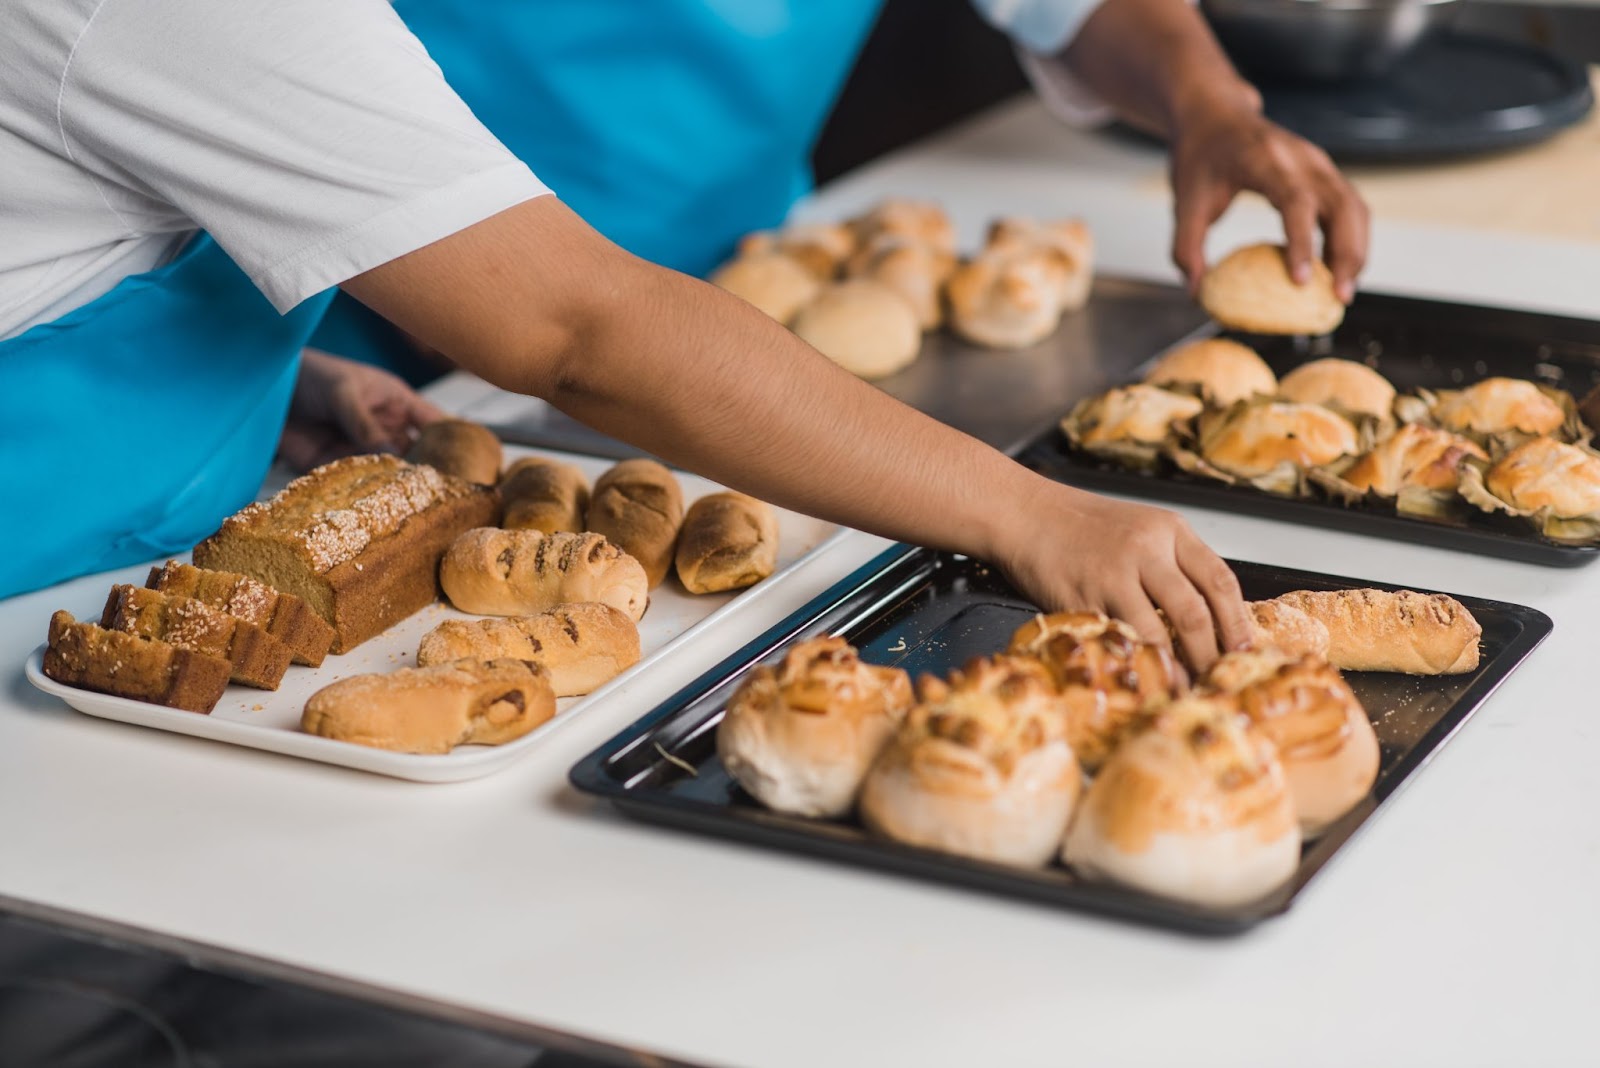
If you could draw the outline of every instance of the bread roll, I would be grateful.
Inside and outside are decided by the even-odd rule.
[[[1029,347],[1055,332],[1064,310],[1061,293],[1067,282],[1069,264],[1058,251],[1046,248],[1031,248],[1018,251],[997,251],[981,254],[956,270],[947,286],[951,326],[961,337],[980,345],[1006,350]]]
[[[417,665],[424,667],[461,659],[514,659],[535,662],[544,668],[557,698],[590,693],[639,661],[641,652],[638,628],[628,616],[610,605],[587,602],[560,605],[537,615],[475,620],[446,620],[423,637],[417,652]]]
[[[1252,646],[1258,649],[1275,649],[1292,658],[1312,655],[1326,659],[1329,651],[1329,634],[1326,626],[1300,609],[1282,601],[1269,600],[1246,604],[1251,614]]]
[[[514,462],[504,475],[499,488],[504,507],[502,528],[534,530],[547,534],[564,532],[579,533],[585,531],[585,517],[590,497],[588,480],[580,470],[572,465],[544,457],[527,457]]]
[[[1062,311],[1077,311],[1088,302],[1092,286],[1094,242],[1087,223],[1080,219],[1071,219],[1042,223],[1018,217],[1005,217],[992,222],[986,241],[985,252],[1023,251],[1041,248],[1053,250],[1061,255],[1063,268],[1059,294]]]
[[[586,530],[600,534],[643,565],[651,589],[659,585],[671,570],[674,550],[684,516],[681,488],[670,470],[661,464],[647,459],[632,459],[620,462],[602,474],[596,481],[586,515]]]
[[[483,615],[518,616],[536,614],[571,602],[596,602],[612,606],[636,622],[644,613],[648,599],[648,583],[640,563],[596,533],[543,535],[536,531],[478,528],[465,532],[452,543],[440,566],[439,580],[452,604],[461,611]]]
[[[1259,334],[1320,335],[1332,332],[1343,320],[1345,307],[1334,291],[1333,276],[1324,263],[1313,260],[1311,281],[1298,286],[1289,275],[1284,248],[1270,244],[1256,244],[1236,250],[1206,272],[1200,285],[1200,302],[1209,315],[1228,328]]]
[[[911,239],[945,253],[954,254],[956,244],[954,227],[947,213],[935,202],[903,198],[892,198],[884,201],[868,212],[851,220],[849,226],[862,244],[882,234]]]
[[[738,247],[740,257],[760,256],[773,252],[784,254],[803,266],[816,278],[824,281],[834,277],[844,262],[856,249],[857,237],[850,227],[842,224],[822,222],[790,224],[781,230],[752,233],[741,240]]]
[[[1319,656],[1288,657],[1276,651],[1227,652],[1212,668],[1206,678],[1207,684],[1235,696],[1252,725],[1275,744],[1304,838],[1314,837],[1367,796],[1375,780],[1380,762],[1380,745],[1368,716],[1339,672]]]
[[[691,594],[712,593],[748,587],[772,574],[776,567],[779,547],[778,516],[770,505],[742,494],[725,492],[705,496],[694,503],[684,521],[676,556],[676,569],[681,582]]]
[[[1133,385],[1110,390],[1086,402],[1081,409],[1074,409],[1078,416],[1074,425],[1075,443],[1087,448],[1121,442],[1156,444],[1164,442],[1175,424],[1192,418],[1202,412],[1203,404],[1198,398],[1165,390],[1152,385]]]
[[[753,670],[730,701],[717,732],[717,751],[725,768],[740,785],[769,808],[807,816],[836,817],[850,812],[867,771],[913,701],[910,682],[903,670],[865,664],[843,639],[827,636],[794,645],[776,670],[764,665]]]
[[[936,329],[943,320],[943,285],[955,268],[954,255],[908,238],[882,233],[852,256],[846,268],[847,276],[870,278],[887,285],[912,307],[923,330]]]
[[[1486,379],[1462,390],[1440,392],[1432,410],[1433,418],[1445,429],[1463,433],[1491,434],[1510,431],[1535,435],[1555,434],[1567,420],[1567,413],[1560,400],[1534,382],[1523,380],[1499,377]]]
[[[1108,880],[1173,899],[1211,907],[1230,907],[1256,900],[1289,879],[1299,862],[1301,836],[1284,772],[1270,740],[1241,726],[1238,701],[1225,696],[1190,696],[1172,704],[1149,728],[1119,745],[1090,786],[1065,841],[1062,859],[1084,878]]]
[[[424,426],[404,458],[413,463],[426,464],[442,472],[479,485],[494,486],[499,479],[503,453],[499,439],[487,428],[467,420],[443,419]]]
[[[1296,608],[1322,623],[1329,632],[1328,661],[1342,670],[1401,672],[1420,676],[1471,672],[1478,668],[1481,627],[1466,607],[1449,595],[1367,589],[1346,589],[1331,591],[1296,591],[1279,596],[1278,601]]]
[[[1365,414],[1384,421],[1392,420],[1396,392],[1392,384],[1375,370],[1354,361],[1335,358],[1325,358],[1303,364],[1284,376],[1279,383],[1279,393],[1285,398],[1295,402],[1328,406],[1352,414]]]
[[[885,283],[871,278],[854,278],[825,287],[813,301],[799,311],[791,325],[796,335],[847,370],[865,379],[881,378],[903,369],[915,360],[920,350],[922,332],[913,307]]]
[[[1419,424],[1408,424],[1381,442],[1343,473],[1342,478],[1358,492],[1377,494],[1384,497],[1396,497],[1403,490],[1411,488],[1453,492],[1459,484],[1463,465],[1472,457],[1487,463],[1489,457],[1477,444],[1452,432]]]
[[[1199,387],[1202,397],[1212,404],[1223,408],[1256,395],[1271,396],[1277,392],[1277,380],[1270,368],[1260,356],[1247,346],[1225,338],[1206,338],[1177,348],[1160,358],[1143,379],[1150,385],[1191,385]]]
[[[1518,447],[1488,469],[1483,482],[1491,492],[1521,511],[1536,512],[1546,509],[1559,518],[1572,518],[1600,514],[1600,456],[1579,447],[1558,442],[1548,438],[1537,438]]]
[[[1207,461],[1233,476],[1252,478],[1268,474],[1283,463],[1302,469],[1326,464],[1357,451],[1358,439],[1354,425],[1338,414],[1320,406],[1263,400],[1240,405],[1210,421],[1201,419],[1201,453]]]
[[[787,326],[801,307],[813,300],[821,289],[822,283],[814,272],[790,256],[778,251],[765,251],[741,255],[726,264],[710,277],[712,283],[751,304],[772,318]]]
[[[1063,695],[1067,722],[1067,739],[1085,770],[1093,774],[1141,714],[1174,699],[1184,688],[1183,676],[1171,654],[1161,647],[1140,641],[1131,626],[1098,613],[1067,612],[1037,616],[1014,633],[1007,651],[1012,655],[1034,657],[1042,663]]]
[[[1071,817],[1081,786],[1081,775],[1066,736],[1061,701],[1043,668],[1033,660],[1004,657],[973,662],[965,671],[953,673],[948,684],[926,677],[919,684],[919,702],[868,772],[861,791],[860,812],[864,824],[874,832],[908,844],[992,862],[1033,867],[1044,864],[1055,851]]]
[[[516,739],[555,716],[555,697],[546,674],[538,665],[518,660],[464,660],[422,668],[406,668],[392,673],[360,675],[338,681],[311,695],[302,714],[302,729],[307,733],[376,748],[419,754],[443,754],[462,744],[496,745]]]

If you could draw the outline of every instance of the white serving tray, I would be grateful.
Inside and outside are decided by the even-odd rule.
[[[291,666],[275,692],[230,685],[209,716],[67,686],[46,677],[42,671],[43,645],[26,662],[26,676],[32,684],[85,714],[421,782],[460,781],[484,776],[508,766],[593,703],[664,658],[707,626],[736,616],[755,594],[764,594],[788,581],[802,560],[819,555],[838,542],[836,525],[779,509],[780,547],[777,573],[740,594],[690,595],[671,577],[651,593],[649,607],[639,625],[642,661],[590,695],[559,700],[557,716],[523,737],[499,746],[464,745],[443,756],[391,752],[306,734],[298,729],[304,704],[313,693],[336,680],[353,675],[413,666],[420,637],[447,618],[473,618],[439,601],[347,654],[328,656],[320,667]],[[508,446],[507,461],[530,455],[547,455],[575,464],[592,480],[611,465],[609,460]],[[677,473],[687,504],[722,487],[691,474]],[[76,606],[79,619],[98,620],[102,604]]]

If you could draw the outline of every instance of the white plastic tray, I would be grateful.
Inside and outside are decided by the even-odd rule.
[[[764,593],[784,583],[803,559],[836,543],[837,526],[779,509],[780,536],[779,570],[772,577],[740,594],[691,596],[671,577],[651,593],[650,605],[640,624],[641,662],[588,696],[561,699],[555,718],[519,739],[500,746],[462,746],[443,756],[397,753],[305,734],[298,729],[304,704],[314,692],[342,677],[414,666],[416,646],[425,633],[447,618],[471,618],[442,602],[431,605],[345,655],[330,655],[319,668],[291,666],[276,692],[230,685],[213,711],[205,715],[65,686],[42,673],[42,645],[27,660],[26,675],[35,686],[89,715],[300,757],[420,782],[449,782],[481,777],[508,766],[585,708],[666,656],[714,620],[724,621],[738,613],[753,593]],[[572,462],[593,479],[612,464],[608,460],[507,446],[507,461],[529,455],[546,455]],[[693,475],[678,473],[687,504],[722,487]],[[103,604],[69,606],[80,619],[97,620]]]

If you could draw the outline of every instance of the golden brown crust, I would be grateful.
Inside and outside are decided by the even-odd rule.
[[[1371,492],[1386,497],[1396,497],[1402,489],[1413,487],[1439,491],[1454,491],[1459,484],[1462,465],[1472,458],[1487,462],[1488,455],[1474,442],[1451,432],[1418,424],[1408,424],[1381,442],[1343,473],[1343,479],[1360,492]]]
[[[290,649],[294,663],[315,667],[323,662],[336,637],[334,629],[298,597],[280,592],[249,576],[233,572],[209,570],[169,560],[165,565],[151,568],[146,584],[146,588],[197,599],[246,622],[260,626]]]
[[[1358,446],[1356,430],[1349,421],[1324,407],[1283,402],[1256,402],[1239,406],[1202,430],[1201,452],[1204,458],[1226,473],[1248,478],[1264,475],[1284,463],[1302,469],[1323,465],[1355,452]]]
[[[1021,217],[1002,217],[991,224],[986,239],[985,254],[1025,253],[1036,249],[1052,252],[1063,269],[1058,292],[1062,312],[1079,310],[1087,303],[1092,289],[1094,246],[1093,235],[1085,221],[1075,218],[1041,223]]]
[[[514,462],[506,471],[498,488],[505,506],[501,526],[506,529],[529,529],[548,534],[561,532],[580,533],[584,531],[590,492],[588,481],[583,472],[573,465],[542,457],[527,457]]]
[[[922,333],[915,311],[894,289],[877,279],[860,277],[828,285],[795,316],[790,326],[797,336],[836,363],[862,378],[873,379],[893,374],[914,362],[921,348]]]
[[[1582,448],[1546,438],[1535,438],[1515,448],[1487,471],[1484,482],[1491,493],[1517,508],[1531,513],[1547,508],[1558,518],[1573,518],[1600,514],[1600,456]]]
[[[1206,338],[1177,348],[1160,358],[1143,379],[1150,385],[1198,385],[1203,398],[1214,405],[1224,407],[1253,396],[1271,396],[1277,392],[1277,380],[1270,368],[1254,350],[1233,340],[1222,338]]]
[[[1369,589],[1349,589],[1330,591],[1295,591],[1276,598],[1322,622],[1329,632],[1328,661],[1342,670],[1388,671],[1422,675],[1465,673],[1478,668],[1481,627],[1464,604],[1446,595]]]
[[[807,269],[816,279],[825,280],[834,277],[845,260],[855,251],[858,238],[848,225],[823,222],[790,224],[779,231],[766,231],[749,234],[739,242],[737,251],[740,258],[775,253],[784,254]]]
[[[462,744],[498,745],[516,739],[553,717],[557,708],[547,673],[535,663],[505,659],[490,661],[464,660],[422,668],[406,668],[392,673],[355,676],[336,682],[312,695],[303,712],[302,729],[308,733],[371,747],[418,754],[443,754]]]
[[[519,616],[537,614],[567,603],[594,602],[610,605],[636,621],[643,615],[648,601],[648,584],[642,565],[597,533],[541,535],[538,531],[479,528],[465,532],[453,542],[439,567],[440,580],[452,604],[461,611],[483,615]]]
[[[713,284],[744,300],[780,323],[788,324],[799,310],[817,297],[822,285],[817,274],[794,257],[777,250],[767,250],[759,252],[743,253],[717,270],[709,279]]]
[[[955,268],[955,256],[914,239],[881,233],[859,249],[846,265],[846,276],[873,279],[889,287],[911,306],[923,331],[936,329],[943,320],[943,286]]]
[[[434,601],[438,595],[437,568],[446,547],[463,531],[492,522],[500,507],[494,491],[388,455],[341,458],[297,479],[269,501],[251,505],[224,522],[222,529],[195,547],[194,560],[201,567],[239,572],[306,601],[336,632],[333,652],[346,652]]]
[[[915,240],[942,252],[953,254],[955,250],[955,230],[951,219],[941,206],[935,202],[901,198],[891,198],[883,201],[866,213],[846,223],[862,244],[877,236],[885,234]]]
[[[1497,377],[1486,379],[1462,390],[1443,393],[1432,409],[1432,415],[1442,427],[1453,431],[1490,434],[1507,431],[1538,435],[1551,434],[1559,430],[1566,421],[1567,414],[1561,403],[1532,381]]]
[[[1173,392],[1151,385],[1133,385],[1110,390],[1096,398],[1083,410],[1077,423],[1077,439],[1085,447],[1115,442],[1133,442],[1145,444],[1160,444],[1166,440],[1174,425],[1192,418],[1203,410],[1204,405],[1199,398]]]
[[[1353,414],[1365,414],[1381,420],[1392,419],[1396,391],[1392,384],[1378,372],[1358,362],[1336,358],[1326,358],[1311,361],[1292,370],[1279,381],[1279,393],[1285,398],[1294,402],[1327,406]]]
[[[687,591],[696,595],[746,588],[770,576],[776,569],[779,547],[778,517],[770,505],[743,494],[730,491],[712,494],[697,500],[686,515],[676,555],[676,573]]]
[[[608,605],[584,602],[562,605],[536,615],[474,620],[446,620],[422,638],[416,655],[419,668],[462,659],[492,660],[512,659],[536,662],[545,668],[557,698],[590,693],[638,662],[642,653],[637,625],[624,613]]]
[[[1344,306],[1334,291],[1332,275],[1327,266],[1315,259],[1312,264],[1312,278],[1305,286],[1297,285],[1289,275],[1283,247],[1270,244],[1256,244],[1237,249],[1207,271],[1200,285],[1200,303],[1213,318],[1229,328],[1258,334],[1319,335],[1332,332],[1343,320]]]
[[[659,585],[672,569],[674,551],[684,517],[682,491],[671,471],[661,464],[647,459],[631,459],[620,462],[602,474],[595,483],[586,515],[586,529],[604,537],[643,566],[651,588]]]
[[[1269,600],[1246,604],[1251,613],[1252,645],[1258,649],[1274,649],[1289,657],[1312,655],[1327,658],[1329,646],[1329,634],[1326,626],[1300,609],[1282,601]]]
[[[1038,342],[1057,330],[1064,310],[1061,294],[1069,279],[1069,263],[1059,250],[1042,246],[1020,249],[1003,249],[982,253],[955,270],[947,285],[951,326],[960,336],[979,345],[1003,349],[1025,348]]]
[[[231,680],[243,685],[270,690],[277,688],[291,661],[291,650],[260,626],[241,620],[197,599],[124,584],[112,586],[99,626],[149,639],[159,639],[179,648],[223,658],[231,663]]]
[[[412,463],[429,465],[443,473],[477,485],[493,486],[499,479],[503,456],[500,440],[488,428],[466,420],[444,419],[425,425],[406,454],[406,460]]]
[[[106,629],[87,622],[78,622],[66,611],[56,611],[50,620],[47,646],[42,665],[45,675],[66,685],[205,714],[212,710],[228,684],[232,665],[225,659],[176,647],[166,642]]]

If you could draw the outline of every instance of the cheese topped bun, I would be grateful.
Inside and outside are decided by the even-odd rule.
[[[717,753],[731,776],[747,791],[772,809],[809,816],[841,816],[850,811],[866,771],[909,708],[912,698],[910,680],[902,670],[865,664],[842,638],[828,637],[801,642],[789,651],[777,669],[761,665],[752,671],[730,701],[717,732]]]
[[[1441,392],[1432,412],[1434,419],[1444,428],[1459,432],[1490,433],[1509,431],[1540,435],[1555,433],[1563,426],[1568,415],[1560,402],[1531,381],[1499,377],[1487,379],[1461,390]]]
[[[1452,492],[1459,484],[1462,465],[1471,457],[1487,462],[1489,456],[1474,442],[1451,432],[1418,424],[1408,424],[1377,445],[1343,474],[1343,479],[1360,492],[1372,492],[1385,497],[1394,497],[1408,487]]]
[[[1355,806],[1370,791],[1379,767],[1379,743],[1369,718],[1338,670],[1319,657],[1290,658],[1276,651],[1227,653],[1210,669],[1206,684],[1235,695],[1254,727],[1275,743],[1304,837],[1314,836]]]
[[[1065,698],[1068,740],[1087,772],[1097,769],[1140,714],[1171,700],[1183,690],[1182,676],[1170,653],[1162,647],[1140,641],[1129,625],[1097,613],[1070,612],[1037,616],[1014,633],[1008,651],[1011,655],[1036,657],[1048,671]]]
[[[956,244],[954,227],[948,215],[941,206],[934,202],[891,197],[870,211],[851,220],[848,225],[860,243],[864,243],[879,235],[885,234],[912,239],[942,252],[954,254]]]
[[[1075,424],[1078,440],[1084,447],[1113,442],[1131,442],[1158,444],[1166,439],[1174,424],[1194,417],[1204,409],[1199,398],[1171,392],[1152,385],[1133,385],[1113,389],[1090,400],[1082,410]]]
[[[1322,406],[1274,401],[1241,405],[1202,429],[1201,451],[1205,459],[1228,474],[1249,478],[1263,475],[1286,463],[1302,469],[1325,464],[1358,450],[1356,429],[1347,419]]]
[[[1160,358],[1143,379],[1150,385],[1198,385],[1203,399],[1217,406],[1224,407],[1256,395],[1271,396],[1277,392],[1278,382],[1270,368],[1255,351],[1238,342],[1223,338],[1207,338],[1177,348]]]
[[[1191,696],[1173,703],[1145,730],[1122,742],[1090,785],[1065,841],[1062,857],[1081,877],[1113,881],[1154,894],[1206,906],[1227,907],[1258,899],[1291,877],[1299,860],[1300,835],[1293,805],[1272,741],[1243,727],[1238,703],[1228,696]]]
[[[1600,456],[1579,447],[1558,442],[1548,438],[1538,438],[1521,445],[1488,469],[1485,481],[1490,491],[1517,508],[1530,512],[1548,508],[1556,516],[1565,518],[1600,514]]]
[[[1279,392],[1285,399],[1301,403],[1329,406],[1351,414],[1368,415],[1380,420],[1392,420],[1396,391],[1392,384],[1378,372],[1358,362],[1335,358],[1324,358],[1301,365],[1283,377],[1279,383]]]
[[[869,772],[862,789],[859,812],[868,829],[897,841],[973,858],[1012,865],[1041,866],[1052,856],[1068,823],[1081,787],[1080,771],[1067,739],[1061,700],[1046,671],[1035,661],[1011,657],[977,660],[945,682],[926,677],[919,682],[919,700]]]
[[[1200,286],[1200,303],[1213,318],[1227,327],[1252,333],[1291,335],[1319,335],[1332,332],[1343,321],[1344,306],[1335,293],[1332,274],[1324,263],[1312,261],[1312,279],[1302,286],[1295,283],[1289,273],[1283,247],[1271,244],[1258,244],[1240,248],[1206,271]]]

